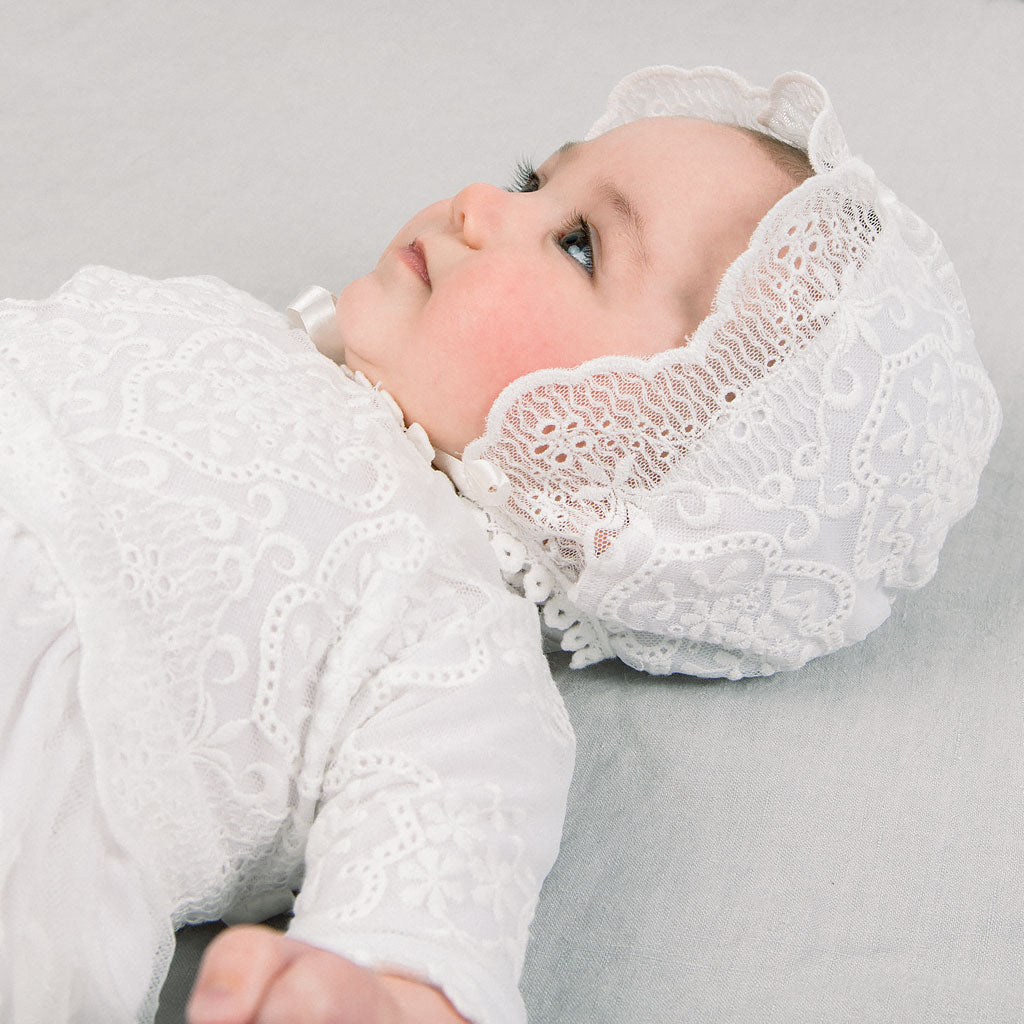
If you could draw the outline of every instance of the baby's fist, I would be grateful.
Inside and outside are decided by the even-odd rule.
[[[380,975],[329,952],[288,937],[266,926],[231,927],[220,934],[207,949],[188,1007],[189,1024],[402,1024],[408,1020],[423,1024],[466,1024],[444,997],[433,987],[395,977]]]

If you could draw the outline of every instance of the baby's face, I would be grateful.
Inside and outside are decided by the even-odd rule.
[[[420,422],[436,447],[457,455],[483,431],[487,414],[501,390],[516,378],[540,368],[571,367],[605,354],[644,356],[684,343],[708,312],[716,287],[729,264],[742,252],[761,217],[792,186],[752,138],[734,129],[698,120],[668,117],[632,122],[586,143],[564,146],[534,172],[521,167],[517,192],[477,183],[421,211],[395,236],[373,271],[344,288],[335,311],[347,365],[384,387],[400,405],[408,422]]]

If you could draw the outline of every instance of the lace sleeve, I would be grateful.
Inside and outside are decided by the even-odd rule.
[[[542,882],[557,854],[574,751],[571,729],[540,649],[536,617],[524,599],[489,596],[483,621],[478,599],[455,595],[455,612],[442,607],[462,581],[431,586],[430,625],[362,688],[352,710],[360,721],[346,735],[329,771],[306,850],[306,873],[290,935],[362,963],[423,980],[441,988],[460,1012],[478,1024],[525,1024],[525,1010],[517,987],[531,921]]]

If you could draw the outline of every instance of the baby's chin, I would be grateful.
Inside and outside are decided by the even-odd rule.
[[[360,359],[360,350],[369,354],[381,344],[376,336],[380,334],[381,304],[386,296],[382,296],[380,285],[372,272],[350,281],[340,292],[335,301],[333,337],[323,343],[314,338],[317,349],[337,363],[347,365],[353,370],[357,369],[370,377],[366,359]]]

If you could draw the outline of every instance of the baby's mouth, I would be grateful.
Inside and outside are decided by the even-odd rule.
[[[417,238],[410,244],[398,250],[397,255],[406,265],[418,275],[429,288],[431,284],[425,256]]]

